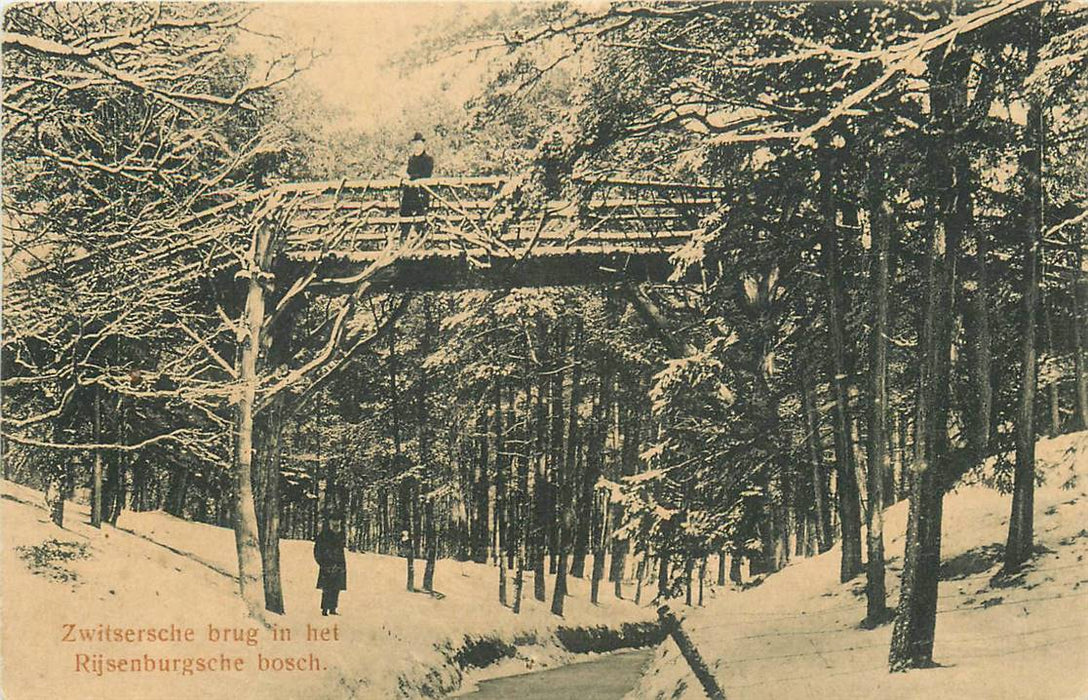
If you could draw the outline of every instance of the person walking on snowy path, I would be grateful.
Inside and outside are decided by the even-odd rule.
[[[316,536],[314,546],[314,558],[319,567],[319,572],[316,587],[322,590],[321,607],[322,615],[337,615],[339,592],[346,589],[345,535],[341,518],[336,515],[328,515],[321,532]]]

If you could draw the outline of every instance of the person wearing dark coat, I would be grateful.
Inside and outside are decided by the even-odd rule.
[[[542,183],[545,197],[548,201],[557,200],[561,197],[565,180],[570,176],[572,169],[562,135],[559,130],[554,130],[549,139],[545,141],[539,146],[537,159],[541,169]]]
[[[416,132],[411,140],[412,152],[408,160],[407,173],[409,181],[432,177],[434,162],[432,157],[426,151],[426,142],[421,133]],[[429,208],[430,194],[424,188],[405,185],[402,190],[401,202],[399,213],[401,217],[416,216],[424,216]],[[407,237],[412,227],[412,222],[402,222],[401,227],[401,239],[402,243]]]
[[[323,615],[337,615],[339,593],[346,588],[345,534],[342,528],[342,520],[337,516],[333,515],[328,517],[320,533],[316,536],[314,546],[314,557],[319,567],[319,572],[316,587],[322,590],[321,608]]]

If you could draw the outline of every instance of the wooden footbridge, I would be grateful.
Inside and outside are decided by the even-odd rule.
[[[263,210],[278,240],[267,260],[278,276],[306,275],[327,284],[352,284],[381,267],[381,286],[401,290],[425,290],[520,286],[593,285],[625,279],[638,282],[666,280],[674,269],[669,257],[699,232],[703,218],[721,204],[724,190],[709,186],[623,178],[574,179],[569,186],[576,196],[567,201],[535,199],[524,181],[489,176],[405,181],[394,179],[286,184],[276,188]],[[403,186],[417,187],[431,199],[425,216],[402,217],[397,214]]]
[[[121,278],[111,292],[118,295],[134,287],[188,285],[197,277],[218,278],[242,267],[241,275],[272,276],[281,290],[302,281],[308,290],[345,294],[364,281],[388,291],[437,290],[657,282],[667,281],[675,268],[669,258],[701,232],[705,217],[723,204],[726,189],[706,185],[617,177],[575,177],[568,182],[563,199],[545,200],[527,177],[487,177],[444,177],[406,182],[400,179],[349,180],[283,184],[203,209],[181,220],[146,222],[146,230],[133,235],[110,234],[110,242],[94,251],[77,252],[62,263],[69,270],[91,273],[113,258],[121,263],[118,270],[139,266],[151,271],[149,278]],[[5,301],[17,304],[42,280],[50,265],[33,266],[8,285]],[[424,216],[400,217],[400,196],[405,186],[418,187],[431,198]]]

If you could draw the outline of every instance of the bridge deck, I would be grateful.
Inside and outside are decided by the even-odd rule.
[[[446,289],[504,286],[541,286],[608,283],[624,277],[664,282],[673,271],[669,257],[697,233],[703,217],[721,201],[723,189],[705,186],[637,180],[573,180],[567,189],[570,200],[545,200],[528,179],[512,180],[494,177],[434,178],[407,182],[395,179],[290,184],[278,188],[285,240],[278,265],[283,269],[306,269],[333,283],[350,284],[367,266],[383,266],[383,281],[398,289]],[[405,185],[416,188],[431,200],[425,216],[399,217],[400,199]],[[413,234],[407,248],[389,260],[404,231]]]

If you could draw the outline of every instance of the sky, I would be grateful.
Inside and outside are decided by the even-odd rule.
[[[259,4],[245,25],[256,32],[278,36],[278,42],[252,33],[242,39],[241,48],[267,58],[287,48],[314,49],[323,54],[313,66],[295,79],[315,92],[321,102],[339,112],[334,128],[369,133],[397,122],[426,100],[443,100],[451,109],[458,108],[486,79],[485,61],[474,61],[469,54],[452,56],[408,73],[394,62],[411,52],[496,13],[510,13],[512,2],[437,3],[433,2],[294,2]]]

